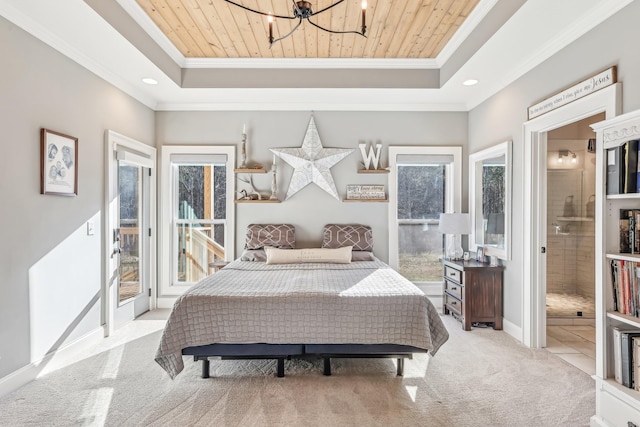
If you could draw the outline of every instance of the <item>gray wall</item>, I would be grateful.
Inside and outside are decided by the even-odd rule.
[[[504,318],[517,326],[522,326],[522,276],[523,254],[523,200],[522,196],[524,179],[523,123],[527,120],[527,108],[540,100],[613,65],[618,65],[618,81],[622,82],[623,96],[623,113],[640,108],[640,59],[635,44],[640,38],[640,27],[636,24],[640,13],[640,2],[634,2],[627,7],[500,92],[469,112],[469,152],[472,153],[508,139],[513,140],[513,211],[512,260],[506,263],[504,297]]]
[[[101,213],[104,193],[104,133],[107,128],[147,143],[154,142],[154,116],[152,111],[77,64],[0,17],[0,56],[3,60],[0,88],[0,118],[4,159],[0,172],[0,224],[4,226],[0,251],[0,378],[41,358],[45,354],[100,327],[100,305],[99,294],[102,277]],[[40,134],[41,126],[79,138],[79,193],[77,197],[65,197],[39,194]],[[89,219],[95,221],[96,235],[87,236],[86,223]]]
[[[345,196],[346,184],[384,184],[388,191],[388,175],[376,175],[356,174],[362,158],[357,143],[383,143],[383,165],[388,165],[387,147],[391,145],[449,145],[466,146],[467,113],[350,112],[316,112],[313,116],[324,147],[351,148],[356,150],[331,169],[341,200],[336,200],[313,183],[281,204],[236,204],[236,255],[241,254],[246,226],[251,223],[270,223],[289,222],[295,225],[299,247],[319,246],[322,240],[321,231],[326,223],[364,223],[373,226],[375,254],[384,260],[388,260],[388,203],[345,203],[341,201]],[[157,145],[197,144],[240,145],[243,123],[247,124],[249,160],[269,166],[273,160],[268,148],[300,147],[312,112],[156,112],[156,129]],[[278,160],[279,173],[278,178],[279,198],[283,199],[287,191],[293,168]],[[254,177],[254,185],[264,193],[270,194],[270,174]]]

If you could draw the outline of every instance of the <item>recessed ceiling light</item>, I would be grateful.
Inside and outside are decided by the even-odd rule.
[[[472,86],[477,84],[478,82],[478,80],[476,79],[470,79],[463,82],[463,85],[468,86]]]
[[[152,78],[142,78],[142,81],[147,84],[152,85],[154,85],[158,84],[158,81]]]

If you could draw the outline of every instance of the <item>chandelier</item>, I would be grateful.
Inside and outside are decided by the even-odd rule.
[[[366,28],[365,19],[367,4],[366,0],[362,0],[362,19],[360,31],[336,31],[322,27],[310,19],[312,17],[326,11],[345,1],[339,0],[332,4],[318,11],[313,12],[311,2],[303,0],[292,0],[293,6],[293,16],[276,15],[271,13],[257,10],[250,8],[231,0],[225,0],[225,1],[248,11],[265,16],[267,17],[269,33],[268,39],[271,47],[273,44],[289,36],[296,31],[305,18],[312,26],[324,31],[335,34],[357,34],[365,37]],[[274,39],[273,34],[273,26],[274,18],[293,20],[297,19],[299,21],[290,32],[281,37]]]

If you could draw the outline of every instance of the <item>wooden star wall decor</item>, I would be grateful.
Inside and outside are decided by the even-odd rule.
[[[312,115],[301,148],[275,148],[269,150],[295,169],[294,170],[285,199],[288,199],[312,182],[317,185],[335,198],[339,200],[338,193],[331,173],[330,168],[336,164],[354,151],[354,149],[323,148],[317,129]]]

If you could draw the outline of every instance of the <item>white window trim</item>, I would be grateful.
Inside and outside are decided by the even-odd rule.
[[[225,250],[226,261],[231,261],[235,253],[235,178],[234,169],[236,146],[188,146],[161,146],[160,189],[160,211],[159,220],[162,225],[159,236],[159,255],[161,260],[172,260],[171,249],[173,230],[173,208],[171,170],[171,155],[201,155],[206,156],[220,154],[227,156],[226,165],[226,178],[227,182],[226,205]],[[159,271],[160,276],[159,287],[160,297],[170,297],[158,299],[158,306],[164,308],[171,308],[175,297],[181,295],[193,285],[189,284],[173,284],[171,276],[171,262],[162,262]]]
[[[389,265],[397,271],[399,262],[398,249],[398,243],[399,239],[398,232],[397,209],[397,175],[396,171],[398,155],[448,155],[453,156],[453,165],[450,175],[448,172],[447,177],[453,180],[451,186],[448,186],[449,192],[445,197],[445,210],[448,212],[461,212],[462,188],[462,147],[458,146],[389,146],[389,165],[390,169],[389,180],[389,209],[388,213],[389,229]]]

